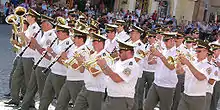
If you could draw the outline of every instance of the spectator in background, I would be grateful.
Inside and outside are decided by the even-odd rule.
[[[10,3],[6,2],[4,6],[4,15],[7,16],[9,15],[9,9]]]
[[[141,15],[141,7],[139,7],[136,9],[136,13],[138,16],[139,18]]]
[[[45,1],[44,0],[42,4],[41,7],[42,5],[42,10],[47,10],[47,5]]]
[[[13,7],[17,7],[19,2],[18,0],[11,0],[11,3],[15,6]]]
[[[154,22],[155,23],[157,19],[157,11],[155,10],[152,16],[152,19]]]

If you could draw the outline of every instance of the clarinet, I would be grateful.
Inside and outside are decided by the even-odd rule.
[[[61,55],[59,55],[47,68],[42,71],[42,72],[46,74],[49,69],[50,71],[50,69],[61,57]],[[74,43],[70,45],[63,51],[65,52],[69,51],[68,50]]]
[[[28,43],[28,44],[24,49],[19,55],[21,58],[22,56],[29,46],[30,46],[31,42]],[[34,36],[35,39],[41,30],[40,28],[38,31]]]
[[[48,51],[46,51],[41,57],[38,61],[33,67],[33,70],[37,69],[36,68],[45,56],[47,55]],[[55,42],[58,38],[59,37],[56,37],[49,46],[50,47],[52,47]]]

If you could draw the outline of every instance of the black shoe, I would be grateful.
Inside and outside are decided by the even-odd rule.
[[[35,108],[35,105],[31,105],[33,104],[29,105],[29,108]]]
[[[19,106],[19,103],[14,101],[14,100],[11,99],[10,101],[6,102],[3,103],[10,105],[14,105]]]
[[[8,94],[4,94],[5,97],[10,97],[11,95],[9,92]]]
[[[23,96],[20,96],[19,99],[22,100],[23,100]]]

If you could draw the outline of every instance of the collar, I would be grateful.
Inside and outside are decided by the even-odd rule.
[[[203,61],[198,62],[198,58],[197,61],[198,63],[207,63],[208,61],[208,59],[206,58],[202,60]]]
[[[60,41],[59,44],[64,44],[62,43],[66,42],[71,41],[70,37],[67,38],[61,41],[59,40],[57,41]],[[70,43],[72,42],[68,42]]]
[[[121,63],[122,65],[132,62],[133,64],[134,60],[135,62],[134,57],[128,59],[123,61],[120,60],[118,60],[122,62]]]
[[[81,45],[81,46],[76,48],[75,52],[76,52],[82,49],[87,45],[85,44]]]

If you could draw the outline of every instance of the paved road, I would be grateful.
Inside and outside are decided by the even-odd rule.
[[[3,102],[8,100],[9,99],[3,96],[5,95],[3,94],[8,93],[9,89],[8,87],[9,75],[12,67],[12,63],[15,56],[15,55],[11,50],[11,44],[9,43],[9,39],[11,32],[11,27],[10,25],[0,24],[0,76],[1,74],[0,79],[0,110],[16,110],[16,108],[11,107],[4,104]],[[50,105],[49,110],[54,110],[54,106]],[[35,105],[37,109],[39,105],[39,100]],[[217,110],[220,110],[220,106],[219,109]],[[157,110],[159,109],[154,109]]]

